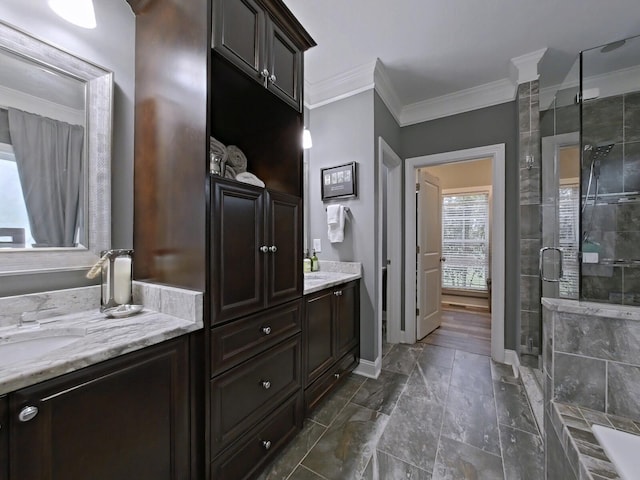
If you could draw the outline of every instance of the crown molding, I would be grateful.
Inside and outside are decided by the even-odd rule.
[[[374,88],[374,73],[378,60],[362,65],[336,76],[315,83],[305,82],[305,106],[310,109],[313,109],[357,94],[370,89]]]
[[[401,110],[402,112],[403,105],[395,89],[388,76],[386,69],[380,59],[377,59],[374,74],[374,83],[375,89],[393,117],[400,125]]]
[[[548,48],[544,48],[536,51],[525,54],[518,57],[511,58],[509,66],[510,70],[510,77],[513,83],[517,85],[533,81],[539,78],[538,65]]]
[[[513,101],[516,94],[516,86],[508,79],[502,79],[493,82],[434,98],[404,106],[402,109],[399,122],[401,127],[461,113]]]

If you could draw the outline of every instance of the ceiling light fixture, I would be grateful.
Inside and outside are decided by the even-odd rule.
[[[302,138],[302,143],[303,149],[308,149],[312,148],[312,139],[310,131],[306,128],[303,129]]]
[[[48,0],[49,7],[59,16],[65,20],[77,26],[88,29],[95,29],[97,25],[96,20],[93,0]]]

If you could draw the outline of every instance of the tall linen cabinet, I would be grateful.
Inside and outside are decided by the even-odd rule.
[[[205,328],[200,347],[192,350],[191,384],[192,404],[192,439],[201,447],[192,458],[191,479],[253,479],[300,428],[304,414],[301,329],[303,312],[302,243],[302,113],[303,51],[316,44],[280,0],[128,0],[136,16],[136,85],[134,245],[136,279],[205,291]],[[209,136],[227,145],[237,145],[247,157],[247,169],[266,184],[263,188],[209,174]]]

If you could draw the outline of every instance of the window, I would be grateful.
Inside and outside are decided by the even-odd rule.
[[[559,246],[562,251],[563,267],[563,276],[559,284],[559,294],[561,298],[578,299],[579,277],[578,249],[579,241],[579,189],[578,185],[561,185],[559,189]]]
[[[487,287],[489,250],[489,192],[477,192],[479,193],[443,194],[442,219],[442,255],[446,258],[442,270],[442,288],[459,289],[478,291],[486,291]]]
[[[26,247],[30,247],[34,242],[31,233],[22,189],[17,170],[17,166],[11,145],[0,143],[0,228],[25,228],[25,235]]]

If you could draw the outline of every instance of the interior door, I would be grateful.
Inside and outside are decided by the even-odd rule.
[[[439,179],[427,173],[424,169],[420,169],[417,187],[417,223],[417,265],[418,269],[417,280],[417,338],[421,339],[441,325],[441,280],[442,276],[441,255],[442,242],[441,235],[441,189]]]

